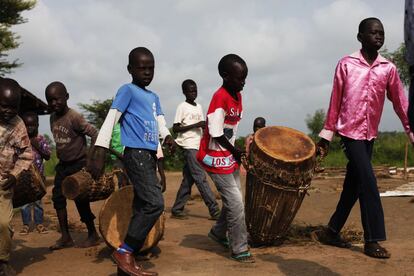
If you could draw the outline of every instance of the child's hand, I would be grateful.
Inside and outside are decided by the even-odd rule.
[[[247,154],[245,153],[247,152],[237,149],[235,149],[235,153],[234,151],[233,156],[238,164],[240,164],[242,161],[242,156]]]
[[[161,178],[160,183],[162,187],[161,191],[162,191],[163,194],[166,190],[166,179],[165,178]]]
[[[316,149],[316,155],[322,157],[320,158],[325,158],[328,154],[329,150],[329,146],[330,142],[328,140],[321,138],[317,144]]]
[[[30,139],[30,142],[32,146],[33,147],[37,150],[39,151],[40,147],[40,145],[38,139],[35,137],[34,137]]]
[[[102,147],[96,146],[92,149],[90,156],[88,156],[86,170],[90,173],[92,177],[96,180],[103,174],[104,170],[105,163],[106,149]]]
[[[204,129],[206,125],[206,122],[205,121],[201,121],[197,123],[196,126],[199,127],[203,128]]]
[[[17,181],[15,176],[9,173],[2,174],[2,179],[0,183],[1,185],[1,189],[4,191],[11,189],[14,185],[15,186]]]
[[[168,149],[171,153],[172,155],[175,152],[176,144],[174,140],[171,135],[169,135],[165,137],[164,144],[167,145]]]

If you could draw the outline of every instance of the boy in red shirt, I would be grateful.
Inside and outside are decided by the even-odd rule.
[[[215,184],[217,189],[221,196],[223,204],[221,215],[209,233],[209,237],[222,245],[226,247],[230,247],[232,252],[231,258],[239,262],[250,263],[254,262],[254,258],[249,251],[248,247],[244,208],[240,182],[239,165],[241,161],[241,157],[244,152],[234,147],[237,129],[242,116],[242,99],[240,91],[243,89],[248,71],[245,61],[240,57],[234,54],[230,54],[223,57],[220,61],[218,67],[219,73],[223,80],[223,85],[214,93],[207,113],[206,128],[201,141],[197,158],[208,173]]]

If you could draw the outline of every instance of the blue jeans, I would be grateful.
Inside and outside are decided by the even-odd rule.
[[[231,248],[233,254],[237,254],[248,251],[247,231],[245,219],[244,204],[242,198],[239,170],[237,170],[231,174],[217,174],[208,172],[222,198],[223,205],[220,217],[212,228],[211,231],[220,238],[225,238],[228,231],[228,236]]]
[[[31,223],[32,219],[32,214],[31,210],[33,209],[34,216],[34,222],[36,225],[41,224],[43,224],[43,213],[44,213],[41,201],[39,199],[38,201],[31,203],[25,205],[21,207],[21,211],[22,219],[24,225],[28,225]]]
[[[217,214],[220,210],[214,194],[211,189],[207,181],[205,172],[201,165],[196,158],[196,155],[198,150],[194,149],[184,149],[185,164],[183,170],[183,178],[179,189],[177,193],[175,202],[172,208],[172,213],[179,213],[183,211],[185,205],[189,198],[191,194],[191,190],[193,183],[195,183],[199,191],[202,198],[209,210],[210,215],[213,216]]]
[[[347,165],[347,169],[342,192],[336,210],[329,221],[328,225],[334,232],[339,233],[344,225],[355,203],[359,199],[362,224],[364,231],[364,238],[365,242],[369,242],[382,241],[386,239],[384,217],[384,215],[377,184],[373,169],[371,163],[371,159],[374,141],[360,140],[354,140],[346,137],[342,137],[342,142],[345,148],[345,153],[349,161]]]
[[[164,209],[164,199],[161,191],[162,187],[159,183],[156,173],[156,152],[144,149],[135,149],[126,147],[124,153],[124,163],[126,171],[134,189],[134,197],[132,206],[133,212],[129,225],[127,234],[124,241],[129,246],[137,252],[142,247],[149,232],[157,221]]]

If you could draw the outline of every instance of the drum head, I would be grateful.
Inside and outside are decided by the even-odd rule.
[[[105,241],[110,247],[115,248],[119,247],[123,242],[126,235],[132,214],[132,205],[134,194],[133,186],[125,186],[114,192],[107,199],[102,206],[99,217],[99,229],[101,234]],[[164,232],[164,226],[165,216],[162,214],[148,235],[143,247],[140,251],[145,251],[156,245],[162,237]]]
[[[255,134],[254,141],[259,149],[269,156],[275,159],[287,162],[299,162],[311,158],[315,153],[315,145],[311,138],[299,131],[287,127],[277,126],[272,126],[259,129]]]

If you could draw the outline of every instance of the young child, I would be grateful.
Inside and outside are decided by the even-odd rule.
[[[266,122],[265,118],[261,117],[257,117],[253,122],[253,133],[251,133],[248,135],[247,136],[245,142],[244,140],[244,145],[246,149],[246,155],[249,156],[250,152],[250,146],[253,142],[254,134],[260,129],[266,127]]]
[[[247,233],[244,208],[240,183],[239,166],[243,152],[234,147],[237,129],[242,116],[242,97],[240,92],[244,86],[248,71],[245,61],[240,57],[234,54],[230,54],[223,57],[220,61],[218,67],[219,73],[223,80],[222,86],[214,93],[207,113],[206,128],[203,135],[198,153],[197,158],[209,174],[222,198],[223,205],[220,217],[212,228],[209,233],[209,237],[227,248],[230,240],[231,258],[239,262],[250,263],[254,262],[254,259],[248,248]]]
[[[33,154],[34,163],[36,167],[39,171],[44,181],[45,180],[43,160],[49,160],[51,154],[48,142],[43,136],[38,134],[39,121],[37,120],[39,119],[37,114],[32,112],[28,112],[21,115],[26,127],[29,136]],[[40,199],[38,201],[31,203],[25,205],[21,207],[21,211],[23,226],[19,234],[22,235],[27,235],[30,230],[30,225],[32,221],[32,208],[33,210],[33,216],[36,230],[41,234],[47,234],[48,231],[43,224],[43,216],[44,214],[42,204]]]
[[[138,252],[142,247],[149,232],[164,210],[164,202],[162,194],[162,188],[157,178],[156,171],[157,159],[156,154],[160,136],[168,146],[172,147],[174,142],[166,125],[158,96],[146,88],[151,83],[154,73],[154,56],[147,48],[139,47],[132,50],[129,55],[128,71],[132,77],[132,82],[121,86],[117,93],[98,136],[93,157],[91,159],[93,177],[98,177],[104,165],[105,149],[108,149],[113,128],[120,118],[121,132],[121,142],[125,146],[124,155],[124,164],[129,178],[134,188],[133,215],[130,221],[129,228],[123,244],[112,254],[114,260],[122,271],[131,275],[157,275],[157,273],[143,270],[141,266],[136,263],[133,255],[134,251]]]
[[[13,230],[10,224],[13,214],[13,208],[12,203],[13,191],[18,175],[24,170],[28,170],[33,161],[33,158],[28,135],[24,123],[18,115],[21,98],[21,88],[15,80],[4,78],[0,78],[0,171],[0,275],[15,275],[15,272],[9,264],[10,254],[12,247],[12,238]]]
[[[54,207],[56,211],[61,231],[61,237],[56,243],[49,248],[52,250],[58,250],[63,248],[72,247],[74,243],[68,229],[67,206],[66,198],[62,195],[62,182],[66,177],[79,171],[86,166],[87,154],[87,145],[86,136],[91,137],[91,144],[93,144],[97,136],[97,130],[85,120],[83,116],[74,110],[68,107],[67,102],[69,95],[64,84],[60,82],[52,82],[46,87],[45,94],[48,104],[52,112],[50,119],[51,130],[56,144],[56,151],[59,162],[55,168],[56,173],[54,181],[54,187],[52,191],[52,199]],[[99,237],[96,231],[94,221],[95,217],[91,210],[89,201],[84,199],[76,199],[75,202],[81,221],[86,224],[88,231],[88,235],[87,239],[77,246],[86,248],[99,244]]]
[[[337,65],[333,84],[333,88],[324,128],[319,135],[321,139],[318,143],[317,152],[323,156],[327,154],[329,143],[335,133],[340,135],[345,154],[349,161],[342,191],[336,210],[332,216],[325,231],[317,232],[317,238],[323,243],[339,247],[347,248],[351,245],[340,237],[340,232],[355,202],[359,199],[365,240],[364,253],[370,257],[379,258],[390,258],[390,253],[377,243],[386,239],[383,210],[371,161],[374,142],[378,132],[378,127],[383,107],[385,95],[392,101],[394,108],[412,142],[414,137],[410,130],[407,115],[408,102],[404,94],[404,90],[398,74],[396,66],[381,56],[378,52],[384,42],[384,30],[381,21],[376,18],[366,18],[360,22],[357,38],[363,46],[361,50],[341,59]]]
[[[184,219],[188,218],[184,212],[184,207],[191,194],[191,188],[194,181],[204,202],[208,208],[211,218],[217,220],[220,214],[220,208],[216,201],[215,196],[210,187],[207,181],[204,169],[196,159],[196,155],[198,151],[202,134],[202,130],[205,126],[203,111],[201,105],[195,102],[197,95],[197,88],[196,84],[193,80],[187,79],[182,84],[182,90],[186,100],[177,107],[176,113],[173,126],[173,131],[178,134],[175,142],[184,149],[185,164],[183,168],[183,179],[177,193],[175,202],[172,208],[172,218]]]

